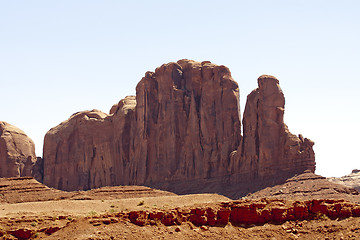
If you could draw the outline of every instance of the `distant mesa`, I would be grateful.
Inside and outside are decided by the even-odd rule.
[[[277,184],[298,173],[308,170],[315,172],[315,156],[312,141],[301,136],[292,135],[283,120],[285,99],[278,80],[272,76],[264,75],[258,78],[258,87],[248,95],[243,119],[241,124],[239,101],[239,88],[227,67],[215,65],[208,61],[202,63],[184,59],[179,61],[162,65],[153,72],[147,72],[136,88],[136,96],[128,96],[112,107],[109,115],[97,110],[78,112],[57,126],[49,130],[45,136],[43,158],[36,171],[41,181],[48,186],[64,190],[85,190],[106,186],[129,185],[144,185],[183,194],[188,193],[214,192],[235,198],[264,187]]]
[[[356,189],[358,191],[360,191],[360,170],[356,169],[354,169],[351,174],[338,178],[334,177],[328,178],[329,181],[339,184]]]
[[[6,122],[0,122],[0,177],[17,177],[30,176],[32,175],[31,171],[33,166],[36,161],[35,146],[33,142],[23,131],[16,127]]]

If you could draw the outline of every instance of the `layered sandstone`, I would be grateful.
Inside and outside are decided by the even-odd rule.
[[[124,216],[138,226],[163,224],[167,226],[176,225],[180,225],[183,223],[190,222],[196,226],[223,226],[229,223],[236,226],[242,226],[263,225],[266,223],[281,224],[287,221],[316,220],[314,219],[342,219],[352,217],[360,217],[360,205],[343,200],[325,199],[316,199],[304,201],[278,200],[273,200],[264,198],[260,200],[242,200],[230,202],[225,202],[209,207],[199,207],[187,209],[179,209],[151,211],[133,211]]]
[[[242,141],[237,150],[232,153],[231,160],[233,163],[232,173],[239,177],[234,181],[240,181],[244,178],[260,185],[259,187],[273,184],[277,184],[297,173],[301,173],[306,170],[315,171],[315,155],[312,147],[314,143],[301,135],[297,136],[291,133],[284,122],[285,100],[284,95],[279,85],[279,81],[274,76],[264,75],[258,78],[258,88],[254,90],[248,95],[243,118],[243,136]]]
[[[279,174],[286,173],[293,174],[308,169],[314,172],[315,164],[311,141],[291,134],[283,122],[284,98],[277,80],[269,76],[259,77],[259,88],[249,95],[244,115],[244,137],[241,136],[241,129],[239,105],[239,89],[228,68],[207,62],[200,63],[189,60],[181,60],[176,63],[164,64],[153,72],[147,72],[136,88],[136,96],[127,97],[111,108],[109,115],[96,110],[76,113],[64,122],[52,129],[46,134],[44,144],[43,175],[44,184],[64,190],[79,190],[111,185],[146,185],[181,193],[206,192],[217,192],[234,196],[239,192],[248,191],[252,183],[270,179]]]
[[[33,142],[23,131],[16,127],[8,123],[4,122],[0,122],[0,177],[10,177],[31,176],[31,170],[36,160],[35,150],[35,146]]]
[[[238,85],[232,78],[228,68],[206,62],[200,63],[188,60],[182,60],[176,63],[164,64],[153,72],[147,72],[145,76],[136,87],[136,98],[131,96],[122,100],[111,108],[109,115],[96,110],[77,113],[47,133],[44,142],[44,183],[60,189],[69,190],[89,189],[109,185],[131,184],[156,186],[163,182],[166,186],[169,182],[217,177],[229,174],[229,165],[228,156],[239,144],[241,138],[240,131],[239,98]]]
[[[250,199],[262,199],[260,198],[291,200],[301,200],[324,199],[341,199],[360,204],[360,193],[355,189],[351,187],[340,184],[334,183],[330,181],[326,178],[316,174],[309,172],[305,172],[305,173],[297,175],[291,178],[287,179],[285,183],[263,189],[254,193],[248,194],[243,198]]]

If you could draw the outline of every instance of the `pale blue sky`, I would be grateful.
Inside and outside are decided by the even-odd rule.
[[[152,71],[161,64],[185,58],[201,61],[207,60],[229,67],[235,80],[239,83],[243,110],[247,94],[257,87],[257,77],[263,74],[271,74],[279,79],[286,98],[285,121],[294,135],[301,133],[315,142],[317,173],[326,176],[339,176],[349,173],[355,168],[360,168],[360,156],[358,152],[360,131],[360,76],[357,72],[360,68],[360,1],[354,0],[332,1],[308,0],[298,1],[223,1],[140,1],[88,0],[78,1],[0,0],[0,120],[9,122],[25,131],[35,142],[37,155],[42,156],[43,137],[48,130],[66,119],[74,112],[96,108],[107,113],[113,104],[126,96],[135,94],[135,87],[146,71]]]

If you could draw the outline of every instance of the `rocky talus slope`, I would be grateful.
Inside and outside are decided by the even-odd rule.
[[[136,88],[136,96],[128,96],[112,107],[109,114],[96,110],[75,113],[67,120],[48,131],[45,137],[42,171],[40,180],[49,186],[65,190],[85,190],[103,186],[122,185],[144,185],[179,193],[217,192],[234,198],[262,187],[278,183],[295,174],[306,170],[315,171],[315,157],[312,148],[314,143],[310,140],[290,133],[283,120],[285,100],[277,79],[271,76],[261,76],[258,80],[258,88],[248,96],[243,122],[243,136],[241,132],[241,123],[239,105],[239,89],[228,68],[207,62],[197,62],[189,60],[180,61],[162,65],[153,72],[147,72]]]
[[[118,186],[97,188],[87,191],[79,191],[67,192],[47,187],[31,177],[19,177],[17,178],[0,178],[0,204],[10,204],[30,202],[43,202],[48,201],[71,200],[107,200],[131,198],[169,196],[175,196],[176,194],[143,186]]]
[[[309,172],[305,172],[307,173],[300,174],[288,179],[285,183],[271,187],[264,188],[254,193],[251,193],[243,198],[250,199],[258,199],[262,198],[275,199],[300,200],[327,199],[345,199],[345,200],[360,204],[360,193],[356,189],[339,184],[328,181],[328,179],[319,175]]]
[[[32,176],[32,168],[36,160],[35,150],[35,146],[33,142],[23,131],[16,127],[6,122],[0,122],[0,177],[13,177]]]

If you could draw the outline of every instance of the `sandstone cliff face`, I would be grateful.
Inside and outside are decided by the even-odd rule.
[[[8,123],[4,122],[0,122],[0,177],[10,177],[31,176],[31,170],[36,160],[35,150],[35,146],[33,142],[23,131],[16,127]]]
[[[233,152],[231,158],[234,163],[233,173],[240,173],[240,178],[252,179],[260,181],[264,180],[269,183],[272,181],[283,180],[295,174],[308,170],[315,171],[315,155],[312,147],[314,144],[311,140],[291,134],[283,120],[284,114],[285,98],[278,81],[274,76],[264,75],[258,78],[258,88],[248,95],[243,120],[243,139],[237,151]]]
[[[101,186],[125,184],[150,185],[156,185],[162,182],[166,185],[170,182],[176,181],[211,178],[229,174],[229,155],[239,144],[241,138],[240,131],[239,98],[237,83],[231,78],[230,70],[223,66],[219,66],[206,62],[200,63],[188,60],[182,60],[177,63],[164,64],[153,72],[148,72],[136,87],[137,97],[128,97],[112,107],[109,115],[96,110],[77,113],[47,133],[44,142],[44,183],[50,186],[66,190],[88,189]]]
[[[240,132],[239,99],[238,85],[232,78],[229,70],[223,66],[217,66],[208,62],[199,63],[187,60],[182,60],[177,63],[170,63],[157,68],[155,73],[148,72],[138,85],[136,89],[136,120],[134,142],[135,147],[131,149],[132,160],[138,160],[136,182],[150,184],[163,181],[212,178],[229,174],[229,165],[228,156],[238,145],[241,139]]]
[[[261,181],[282,172],[297,173],[307,169],[314,171],[315,164],[311,141],[291,134],[283,122],[284,97],[276,79],[268,76],[259,77],[259,88],[249,95],[244,116],[244,138],[241,134],[238,85],[232,78],[228,68],[207,62],[200,63],[189,60],[181,60],[175,63],[164,64],[153,72],[147,72],[136,88],[136,96],[127,97],[111,108],[109,115],[96,110],[77,113],[46,134],[44,144],[44,184],[65,190],[79,190],[111,185],[146,185],[180,193],[203,192],[217,192],[226,194],[229,188],[236,192],[257,180]]]

